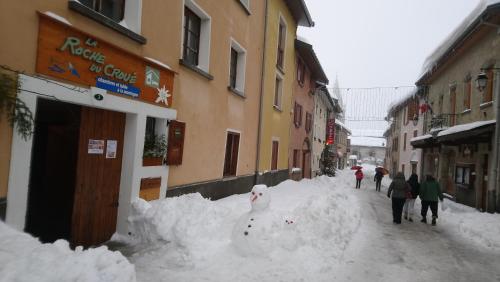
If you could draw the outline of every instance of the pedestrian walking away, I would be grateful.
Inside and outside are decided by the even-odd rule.
[[[408,194],[407,192],[407,196],[403,209],[404,219],[408,220],[411,222],[413,222],[414,207],[415,201],[419,194],[420,185],[418,182],[418,178],[417,174],[413,173],[410,177],[407,182],[409,184],[410,188],[410,190]]]
[[[390,185],[387,193],[387,197],[392,198],[393,223],[397,224],[401,224],[401,219],[402,215],[403,207],[405,203],[407,194],[410,190],[409,184],[406,181],[403,172],[398,172],[393,180]]]
[[[358,169],[355,173],[356,181],[356,189],[360,189],[361,184],[361,180],[362,180],[364,176],[362,171],[360,170],[362,169]]]
[[[384,175],[382,171],[380,170],[376,170],[375,177],[374,175],[374,180],[376,183],[376,191],[380,191],[382,178],[384,177]]]
[[[427,175],[425,180],[420,187],[419,196],[422,202],[422,207],[421,212],[422,218],[421,222],[427,223],[426,215],[429,207],[430,207],[432,214],[432,225],[434,226],[436,225],[436,221],[438,217],[438,198],[442,203],[443,197],[439,184],[432,175]]]

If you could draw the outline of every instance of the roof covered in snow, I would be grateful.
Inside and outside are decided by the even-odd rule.
[[[315,81],[320,81],[320,82],[328,85],[329,81],[314,50],[312,45],[306,41],[297,38],[295,41],[295,47],[298,52],[312,73]]]
[[[484,126],[490,125],[496,123],[496,120],[488,120],[486,121],[480,121],[464,124],[454,126],[449,128],[442,131],[437,134],[438,137],[444,136],[456,133],[467,131]]]
[[[344,123],[342,123],[339,119],[335,119],[335,124],[341,126],[343,128],[350,134],[352,132],[349,130],[350,129],[346,127]]]
[[[422,69],[421,74],[417,83],[422,82],[425,78],[431,74],[433,70],[437,67],[447,54],[454,52],[456,47],[461,43],[474,28],[481,23],[481,19],[488,10],[494,8],[500,8],[500,0],[481,0],[474,10],[468,15],[454,31],[449,34],[427,58],[424,63]]]
[[[389,105],[388,114],[389,114],[394,111],[400,106],[403,106],[407,101],[416,96],[417,92],[418,92],[418,88],[415,87],[406,94],[404,95],[400,98],[394,101]]]
[[[386,139],[382,137],[372,137],[356,136],[352,136],[348,138],[351,140],[351,146],[357,146],[376,147],[386,147]]]

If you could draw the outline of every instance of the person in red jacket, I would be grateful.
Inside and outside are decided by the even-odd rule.
[[[361,184],[361,180],[362,180],[364,176],[362,171],[360,170],[362,169],[358,169],[355,173],[356,181],[356,189],[360,189]]]

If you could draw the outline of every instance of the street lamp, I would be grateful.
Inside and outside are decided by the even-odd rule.
[[[481,92],[487,87],[488,79],[488,78],[487,74],[483,71],[481,71],[478,75],[475,81],[476,88]]]

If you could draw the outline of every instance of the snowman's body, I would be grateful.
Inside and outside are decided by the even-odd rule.
[[[281,228],[279,221],[269,208],[270,198],[269,191],[265,185],[257,185],[253,187],[250,197],[251,205],[252,207],[250,211],[242,215],[237,222],[233,230],[232,237],[233,244],[239,253],[245,256],[252,255],[256,255],[260,256],[268,254],[274,247],[278,236],[278,232]]]

